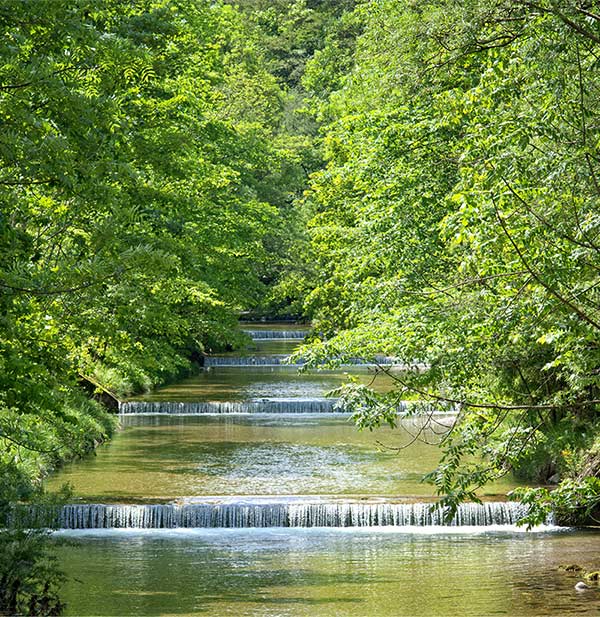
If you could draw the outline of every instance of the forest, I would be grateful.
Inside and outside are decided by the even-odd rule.
[[[309,367],[338,366],[351,357],[372,360],[382,353],[416,369],[393,374],[394,389],[380,394],[357,382],[344,385],[339,393],[361,430],[395,424],[398,401],[415,400],[414,415],[435,407],[456,411],[457,420],[443,443],[440,463],[426,478],[451,516],[464,501],[478,501],[477,489],[512,472],[524,485],[511,495],[529,506],[523,525],[539,524],[553,511],[572,522],[590,521],[600,510],[600,107],[600,4],[594,0],[273,0],[4,0],[0,5],[0,476],[0,517],[6,522],[13,503],[63,499],[43,491],[42,480],[61,465],[93,451],[118,430],[111,405],[194,373],[207,353],[237,350],[246,343],[238,328],[239,315],[311,322],[313,335],[297,354]],[[0,614],[60,614],[59,577],[41,534],[19,530],[0,532]]]

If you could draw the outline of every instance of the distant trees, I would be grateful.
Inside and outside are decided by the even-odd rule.
[[[379,350],[407,361],[422,360],[431,367],[425,372],[397,376],[397,391],[379,402],[385,405],[410,393],[437,404],[459,406],[459,420],[445,441],[445,456],[431,478],[450,507],[473,495],[479,485],[510,470],[540,483],[557,473],[594,489],[598,468],[585,464],[585,449],[598,450],[596,416],[600,395],[600,253],[600,172],[598,96],[600,18],[592,3],[578,2],[386,2],[363,3],[354,14],[363,24],[351,70],[318,109],[329,122],[325,137],[327,165],[313,179],[309,201],[315,213],[312,223],[313,250],[319,258],[320,279],[306,302],[329,341],[313,349],[312,356],[372,354]],[[307,71],[319,83],[319,58]],[[482,463],[466,462],[476,453]],[[358,420],[369,426],[373,415]]]

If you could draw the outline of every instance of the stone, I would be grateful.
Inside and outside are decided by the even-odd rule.
[[[583,568],[577,564],[564,564],[559,566],[559,568],[568,572],[578,572],[583,570]]]

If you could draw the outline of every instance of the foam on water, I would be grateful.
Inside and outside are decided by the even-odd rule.
[[[250,337],[255,341],[280,339],[287,340],[302,340],[307,336],[307,331],[294,329],[295,330],[253,330],[245,329],[241,331]]]
[[[343,409],[336,409],[336,399],[314,398],[296,398],[294,399],[268,399],[248,401],[212,401],[174,402],[164,401],[150,402],[136,401],[121,403],[119,407],[119,414],[164,414],[187,415],[205,414],[209,415],[234,414],[310,414],[343,412]]]
[[[280,366],[296,367],[303,366],[304,362],[300,360],[291,361],[288,355],[282,354],[272,354],[268,355],[242,356],[220,356],[216,355],[204,357],[204,367],[228,367],[261,366],[269,367]],[[370,367],[380,365],[392,366],[403,369],[419,369],[421,365],[410,366],[410,367],[399,364],[395,358],[384,356],[377,356],[373,359],[351,358],[343,361],[341,366],[363,366]]]
[[[212,539],[220,543],[224,538],[254,536],[267,539],[280,537],[283,532],[287,538],[292,534],[297,536],[330,535],[362,535],[375,534],[379,535],[433,536],[464,535],[468,536],[483,535],[548,534],[573,532],[573,528],[549,524],[539,525],[528,529],[524,526],[510,525],[469,526],[410,526],[400,527],[396,526],[325,528],[321,527],[303,528],[171,528],[112,528],[58,529],[52,530],[52,536],[71,538],[129,538],[136,537],[185,538]]]

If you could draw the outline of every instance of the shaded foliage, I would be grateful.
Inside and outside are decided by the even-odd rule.
[[[46,541],[46,535],[43,531],[1,530],[0,538],[0,615],[37,615],[46,617],[62,614],[65,606],[59,597],[59,588],[64,579],[57,566],[57,560]]]
[[[136,391],[145,390],[188,371],[207,351],[234,347],[244,341],[237,329],[238,314],[245,310],[289,310],[293,285],[275,301],[270,291],[292,266],[303,240],[304,215],[295,200],[306,184],[306,169],[317,165],[313,119],[303,120],[280,74],[293,75],[292,54],[275,71],[271,53],[261,41],[266,31],[239,8],[206,0],[146,0],[129,4],[114,0],[8,0],[0,5],[0,168],[0,509],[4,526],[12,502],[40,499],[42,477],[65,461],[85,454],[110,437],[116,426],[115,418],[86,395],[83,384],[116,399]],[[43,533],[18,531],[1,534],[1,612],[51,615],[63,610],[55,592],[61,580],[47,553]],[[278,37],[294,46],[292,22]]]

